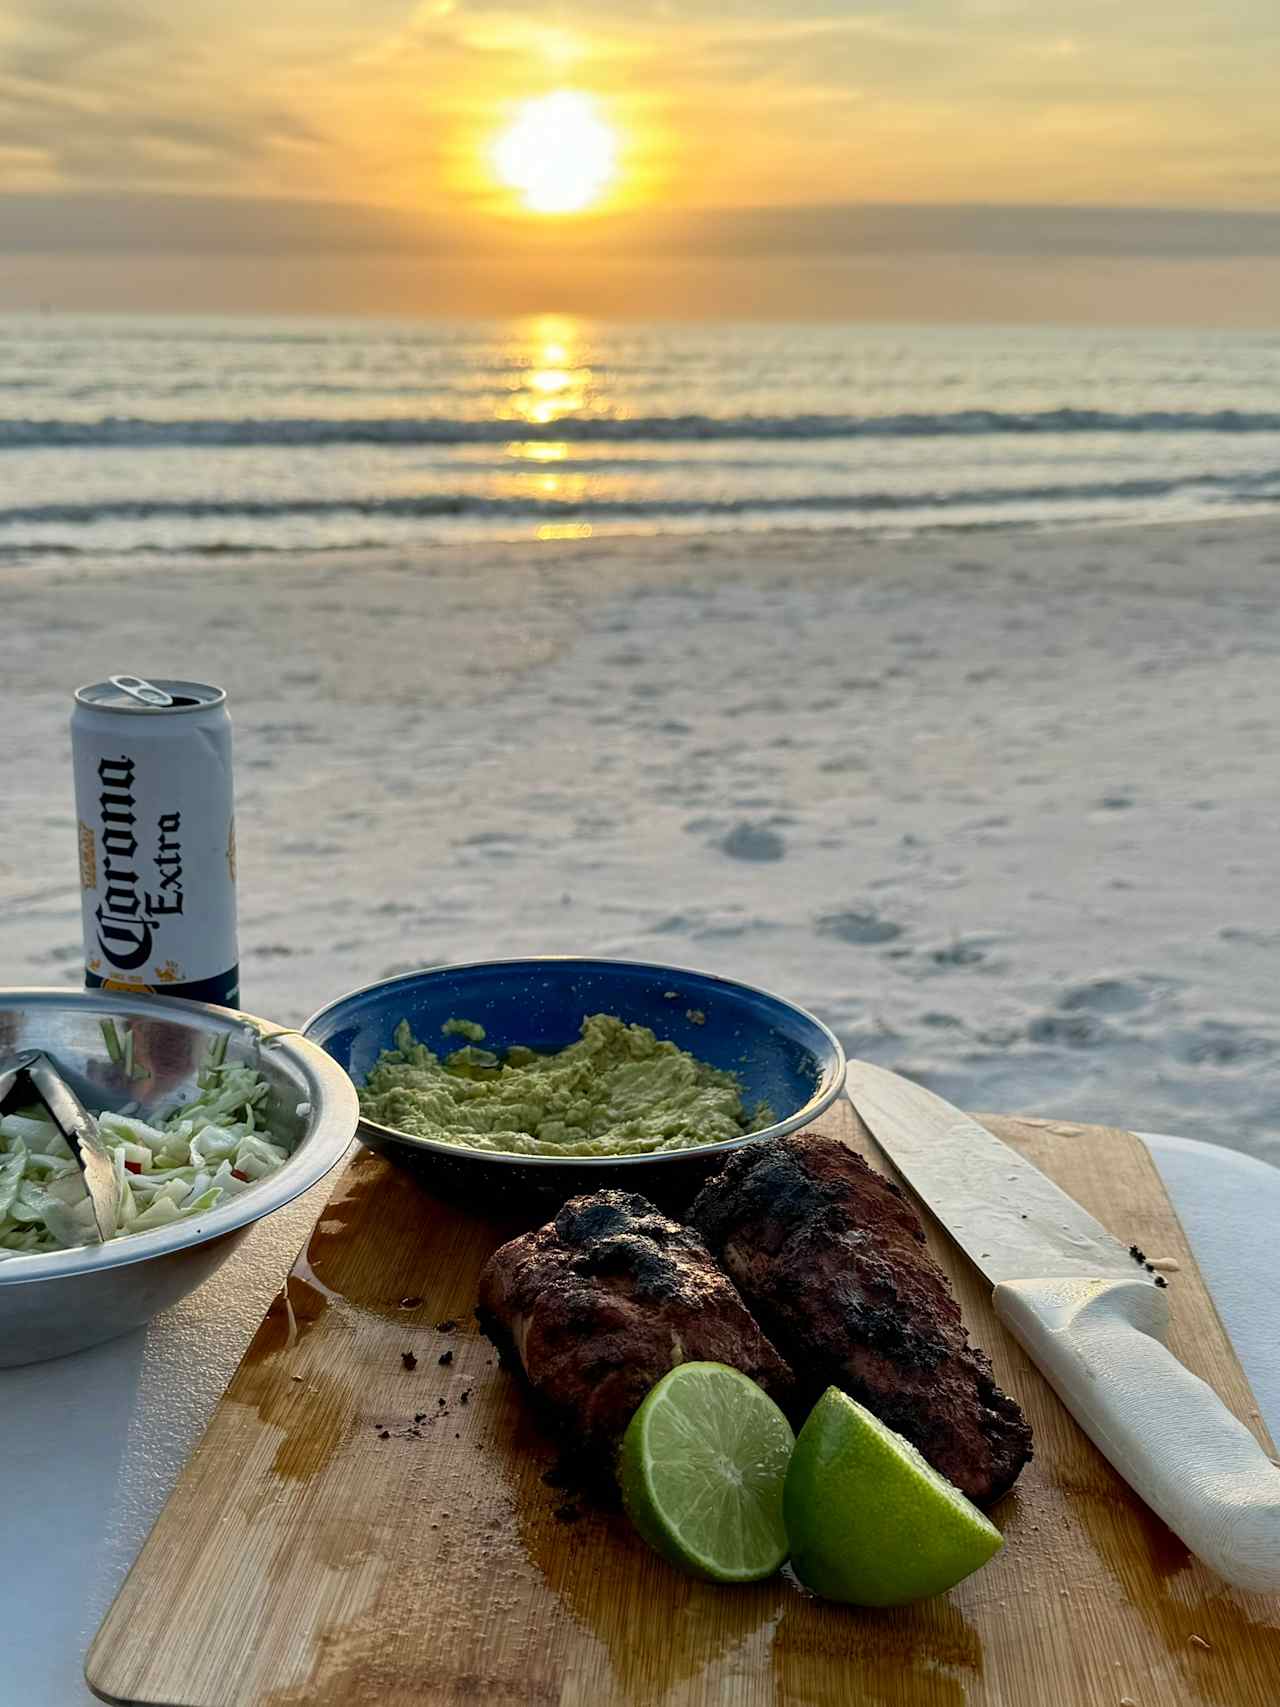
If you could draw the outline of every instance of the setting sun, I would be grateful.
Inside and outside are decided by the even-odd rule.
[[[563,90],[525,102],[492,145],[491,159],[496,176],[507,187],[517,192],[528,211],[547,214],[579,212],[598,202],[616,174],[617,138],[615,131],[601,116],[596,101],[579,92]]]

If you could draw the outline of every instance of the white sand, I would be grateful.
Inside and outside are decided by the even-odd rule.
[[[1206,1137],[1280,1161],[1280,910],[1277,888],[1280,537],[1270,522],[1044,535],[981,534],[885,544],[847,536],[630,540],[190,566],[3,568],[7,810],[0,828],[0,940],[6,983],[78,982],[80,950],[67,718],[75,684],[120,670],[215,679],[230,690],[237,743],[244,1000],[251,1011],[294,1023],[334,994],[408,965],[537,951],[589,951],[699,965],[767,984],[824,1015],[852,1050],[907,1070],[968,1107],[1058,1114]]]

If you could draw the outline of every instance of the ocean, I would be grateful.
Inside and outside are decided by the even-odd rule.
[[[864,325],[624,325],[553,317],[498,323],[15,316],[0,317],[0,556],[310,552],[438,541],[797,528],[902,535],[926,530],[1131,523],[1267,513],[1280,499],[1280,334]]]

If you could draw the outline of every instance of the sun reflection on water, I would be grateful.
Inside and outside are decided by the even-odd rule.
[[[576,376],[561,368],[546,367],[538,369],[528,376],[525,382],[527,388],[545,394],[555,394],[567,390],[573,383]]]
[[[556,316],[535,323],[533,334],[524,350],[515,355],[520,371],[520,382],[512,400],[512,414],[539,427],[584,410],[591,400],[595,379],[578,326],[569,318]]]
[[[507,417],[537,429],[562,421],[571,429],[574,416],[600,414],[599,375],[590,362],[590,351],[581,327],[568,316],[547,316],[531,324],[527,338],[511,349],[513,387]],[[495,496],[543,505],[586,506],[592,501],[599,479],[589,470],[573,467],[575,448],[572,439],[522,439],[514,435],[503,448],[506,471],[495,476],[491,490]],[[538,540],[590,539],[593,529],[589,522],[564,520],[535,523],[534,534]]]
[[[568,456],[570,447],[566,441],[525,441],[513,440],[506,445],[506,454],[514,460],[541,463],[564,461]]]

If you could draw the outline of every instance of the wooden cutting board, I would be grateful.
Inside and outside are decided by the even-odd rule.
[[[1200,1565],[1109,1469],[994,1317],[982,1279],[932,1226],[931,1248],[952,1278],[972,1332],[1033,1421],[1037,1456],[994,1513],[1007,1542],[994,1562],[946,1596],[915,1607],[869,1613],[813,1600],[785,1573],[765,1584],[729,1590],[685,1579],[646,1549],[619,1513],[588,1510],[543,1480],[555,1457],[471,1316],[480,1265],[511,1228],[448,1208],[374,1155],[364,1152],[350,1167],[263,1324],[92,1646],[85,1673],[105,1700],[182,1707],[340,1707],[494,1703],[766,1707],[872,1707],[1275,1707],[1280,1701],[1280,1602],[1232,1592]],[[1259,1413],[1146,1150],[1130,1133],[1053,1123],[988,1119],[1123,1239],[1171,1262],[1172,1348],[1265,1440]],[[818,1123],[887,1166],[847,1103]]]

